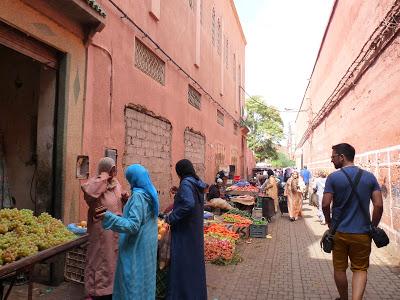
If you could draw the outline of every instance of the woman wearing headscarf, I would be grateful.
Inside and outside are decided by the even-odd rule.
[[[173,211],[166,218],[167,223],[171,224],[171,258],[169,288],[167,299],[172,300],[200,300],[207,299],[206,276],[205,270],[204,251],[203,214],[204,199],[203,194],[206,184],[198,178],[191,162],[186,159],[178,161],[175,168],[180,180],[180,185],[174,200],[174,204]]]
[[[261,187],[261,192],[265,193],[266,197],[273,199],[275,209],[275,213],[277,212],[279,203],[278,194],[278,183],[274,175],[274,173],[271,169],[267,169],[267,178]]]
[[[115,214],[110,211],[103,212],[99,208],[97,216],[103,219],[103,228],[119,233],[119,250],[115,275],[113,295],[113,300],[155,300],[156,276],[157,246],[157,237],[158,233],[157,222],[159,204],[158,199],[157,191],[151,181],[148,171],[142,166],[138,164],[134,164],[127,168],[125,176],[131,186],[132,194],[125,206],[122,217]]]
[[[287,196],[288,202],[288,208],[290,220],[293,221],[297,220],[299,216],[302,216],[302,192],[305,187],[304,183],[300,177],[297,171],[294,171],[291,176],[288,180],[285,186],[285,190],[284,195]]]
[[[101,222],[95,218],[95,209],[100,206],[104,206],[111,212],[115,214],[122,214],[123,200],[126,200],[126,194],[121,192],[121,185],[115,177],[116,173],[115,161],[111,158],[105,157],[99,161],[97,175],[91,178],[81,187],[84,193],[84,197],[89,207],[87,219],[87,224],[89,236],[89,241],[87,251],[87,261],[85,271],[85,285],[86,293],[93,299],[111,299],[111,295],[113,290],[114,277],[114,273],[116,265],[116,259],[118,251],[118,234],[110,231],[105,231],[102,227]]]

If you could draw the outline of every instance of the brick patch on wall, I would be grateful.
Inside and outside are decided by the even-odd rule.
[[[167,205],[169,194],[169,190],[172,184],[171,167],[171,148],[172,126],[167,120],[158,117],[151,113],[146,111],[143,107],[127,107],[125,110],[126,139],[125,144],[125,150],[123,162],[124,167],[132,164],[139,163],[146,167],[149,171],[153,182],[159,194],[160,200],[160,207],[163,208]]]
[[[191,129],[187,128],[184,133],[185,153],[185,158],[190,160],[193,164],[195,168],[197,174],[201,179],[205,180],[205,137],[201,134],[196,132]]]

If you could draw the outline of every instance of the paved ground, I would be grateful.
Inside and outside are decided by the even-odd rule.
[[[338,295],[334,284],[331,260],[331,255],[321,251],[318,241],[327,227],[320,225],[316,217],[316,209],[307,205],[304,208],[304,218],[294,222],[290,222],[287,216],[276,216],[269,225],[269,229],[272,239],[253,239],[250,244],[244,244],[240,248],[244,261],[236,266],[221,266],[208,265],[207,270],[208,291],[210,300],[237,299],[335,299]],[[364,299],[400,299],[400,257],[383,249],[373,248],[369,273],[369,279]]]
[[[277,216],[269,226],[269,232],[273,239],[254,239],[239,246],[240,253],[244,260],[236,266],[223,266],[207,265],[207,276],[209,300],[245,299],[335,299],[337,294],[333,279],[333,273],[330,255],[324,253],[320,250],[319,243],[320,236],[326,228],[317,221],[314,207],[305,206],[304,211],[305,218],[293,223],[289,221],[287,216]],[[371,265],[365,299],[400,299],[400,257],[387,249],[378,249],[374,248],[371,259]],[[74,300],[83,299],[83,289],[81,285],[66,283],[55,289],[40,285],[35,285],[34,299],[48,300],[52,299],[63,300]],[[15,300],[26,299],[26,286],[17,287],[9,299]]]

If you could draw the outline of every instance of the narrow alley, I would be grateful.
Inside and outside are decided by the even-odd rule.
[[[316,215],[316,208],[305,205],[304,211],[304,218],[294,222],[290,222],[286,214],[282,217],[276,216],[270,224],[268,229],[273,239],[252,239],[250,244],[244,244],[241,249],[244,261],[235,266],[223,266],[207,265],[207,277],[209,300],[238,299],[334,299],[338,296],[333,277],[333,268],[330,254],[323,253],[319,245],[319,241],[326,227],[319,224]],[[389,250],[384,248],[379,249],[373,248],[371,257],[368,281],[364,298],[372,300],[383,299],[400,299],[400,257]]]
[[[252,239],[243,241],[239,248],[239,253],[244,260],[236,265],[220,266],[208,263],[206,267],[207,273],[208,300],[246,299],[268,300],[277,299],[316,299],[334,299],[338,296],[333,278],[333,269],[330,255],[323,253],[319,245],[319,240],[326,227],[320,225],[316,217],[316,208],[305,204],[304,211],[304,218],[294,222],[289,221],[287,214],[275,216],[268,229],[272,239]],[[368,281],[364,299],[370,300],[387,299],[400,299],[400,256],[391,248],[384,248],[378,249],[374,247],[372,251]],[[63,283],[60,287],[54,288],[36,284],[34,290],[34,299],[47,300],[55,299],[64,300],[83,300],[84,291],[83,286],[72,283]],[[21,300],[26,299],[27,293],[27,286],[19,286],[13,292],[10,299]],[[351,281],[349,285],[351,292]],[[348,270],[348,275],[352,274]]]

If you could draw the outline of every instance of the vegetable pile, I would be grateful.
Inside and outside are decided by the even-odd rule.
[[[239,235],[228,229],[223,225],[216,223],[211,224],[211,225],[204,228],[204,232],[205,236],[209,236],[217,238],[225,239],[229,239],[235,241],[239,240]]]
[[[76,235],[69,231],[60,220],[52,218],[48,213],[42,213],[39,217],[34,216],[32,211],[27,209],[2,209],[0,212],[0,266],[4,264],[11,263],[21,258],[33,255],[40,251],[65,243],[77,237]]]
[[[158,219],[158,239],[159,241],[164,237],[167,232],[169,228],[169,225],[163,220]]]
[[[234,257],[235,247],[235,242],[229,239],[222,239],[215,237],[205,235],[204,245],[205,253],[205,260],[208,261],[213,261],[219,259],[230,260]]]
[[[249,212],[237,209],[232,209],[227,212],[227,214],[233,214],[241,216],[246,218],[251,219],[251,214]]]
[[[208,226],[205,226],[204,231],[204,242],[205,256],[205,260],[213,262],[219,260],[223,260],[227,261],[231,260],[234,256],[235,250],[235,242],[239,239],[239,235],[228,229],[224,225],[216,223],[214,223]]]
[[[234,224],[240,227],[243,226],[243,227],[248,226],[252,224],[252,222],[250,219],[240,216],[241,215],[231,214],[226,213],[222,215],[224,222],[231,223],[236,223]]]
[[[262,219],[253,219],[253,225],[265,225],[267,224],[267,220],[266,222],[265,218],[260,218]]]
[[[227,191],[238,191],[253,192],[257,192],[260,190],[257,187],[249,185],[250,186],[239,186],[233,185],[229,187],[228,186]]]

